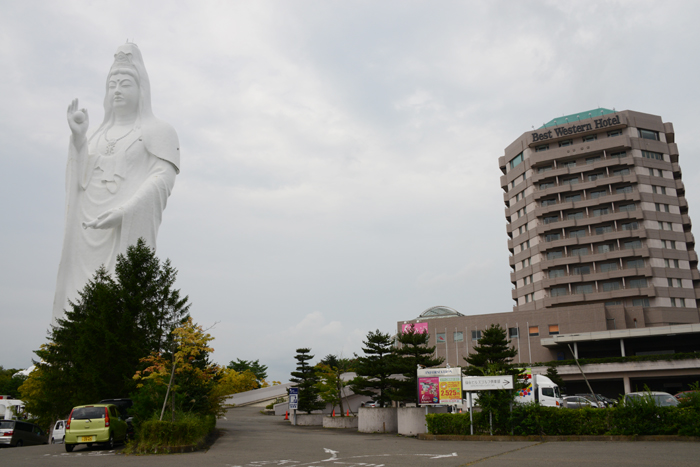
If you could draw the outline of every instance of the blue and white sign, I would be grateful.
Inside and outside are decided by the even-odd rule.
[[[298,393],[299,389],[297,388],[289,388],[289,410],[297,410],[298,408]]]

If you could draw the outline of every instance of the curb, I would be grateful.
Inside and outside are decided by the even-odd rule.
[[[700,442],[700,437],[673,435],[578,435],[556,436],[506,436],[468,435],[435,435],[422,433],[418,435],[418,439],[422,440],[437,441],[478,441],[501,442],[516,441],[547,442],[570,441],[605,441],[622,442],[647,441]]]

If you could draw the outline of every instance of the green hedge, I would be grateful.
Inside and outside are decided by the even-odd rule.
[[[215,429],[216,419],[214,415],[208,415],[204,416],[190,413],[178,414],[174,422],[152,419],[144,421],[140,426],[137,433],[137,438],[130,451],[135,452],[160,452],[162,448],[167,448],[197,445],[204,442],[205,438]]]
[[[657,407],[652,404],[636,404],[606,409],[560,409],[535,405],[516,406],[513,410],[512,417],[493,427],[493,434],[534,435],[667,435],[700,436],[700,409],[696,407]],[[426,418],[429,434],[470,435],[470,422],[468,413],[462,414],[428,414]],[[486,412],[474,413],[474,434],[489,434],[489,418]]]

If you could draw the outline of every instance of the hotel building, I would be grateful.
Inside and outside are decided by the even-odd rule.
[[[510,258],[513,312],[467,316],[445,307],[435,307],[423,313],[418,319],[399,322],[399,331],[407,323],[426,322],[441,355],[453,366],[464,365],[463,358],[480,336],[480,330],[497,323],[507,329],[521,363],[582,358],[700,352],[700,276],[673,125],[658,116],[638,112],[598,109],[554,119],[538,129],[524,133],[506,148],[499,160]],[[687,359],[669,362],[607,365],[590,368],[592,380],[598,379],[611,395],[636,389],[642,383],[670,392],[700,378],[700,359]],[[581,377],[577,369],[560,368],[560,373],[575,386]]]

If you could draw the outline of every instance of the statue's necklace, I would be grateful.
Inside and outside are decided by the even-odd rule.
[[[114,151],[116,145],[119,141],[127,136],[133,131],[133,127],[127,132],[119,138],[111,139],[111,140],[107,137],[107,133],[111,127],[104,132],[104,137],[107,144],[106,151],[106,155],[113,155]]]

